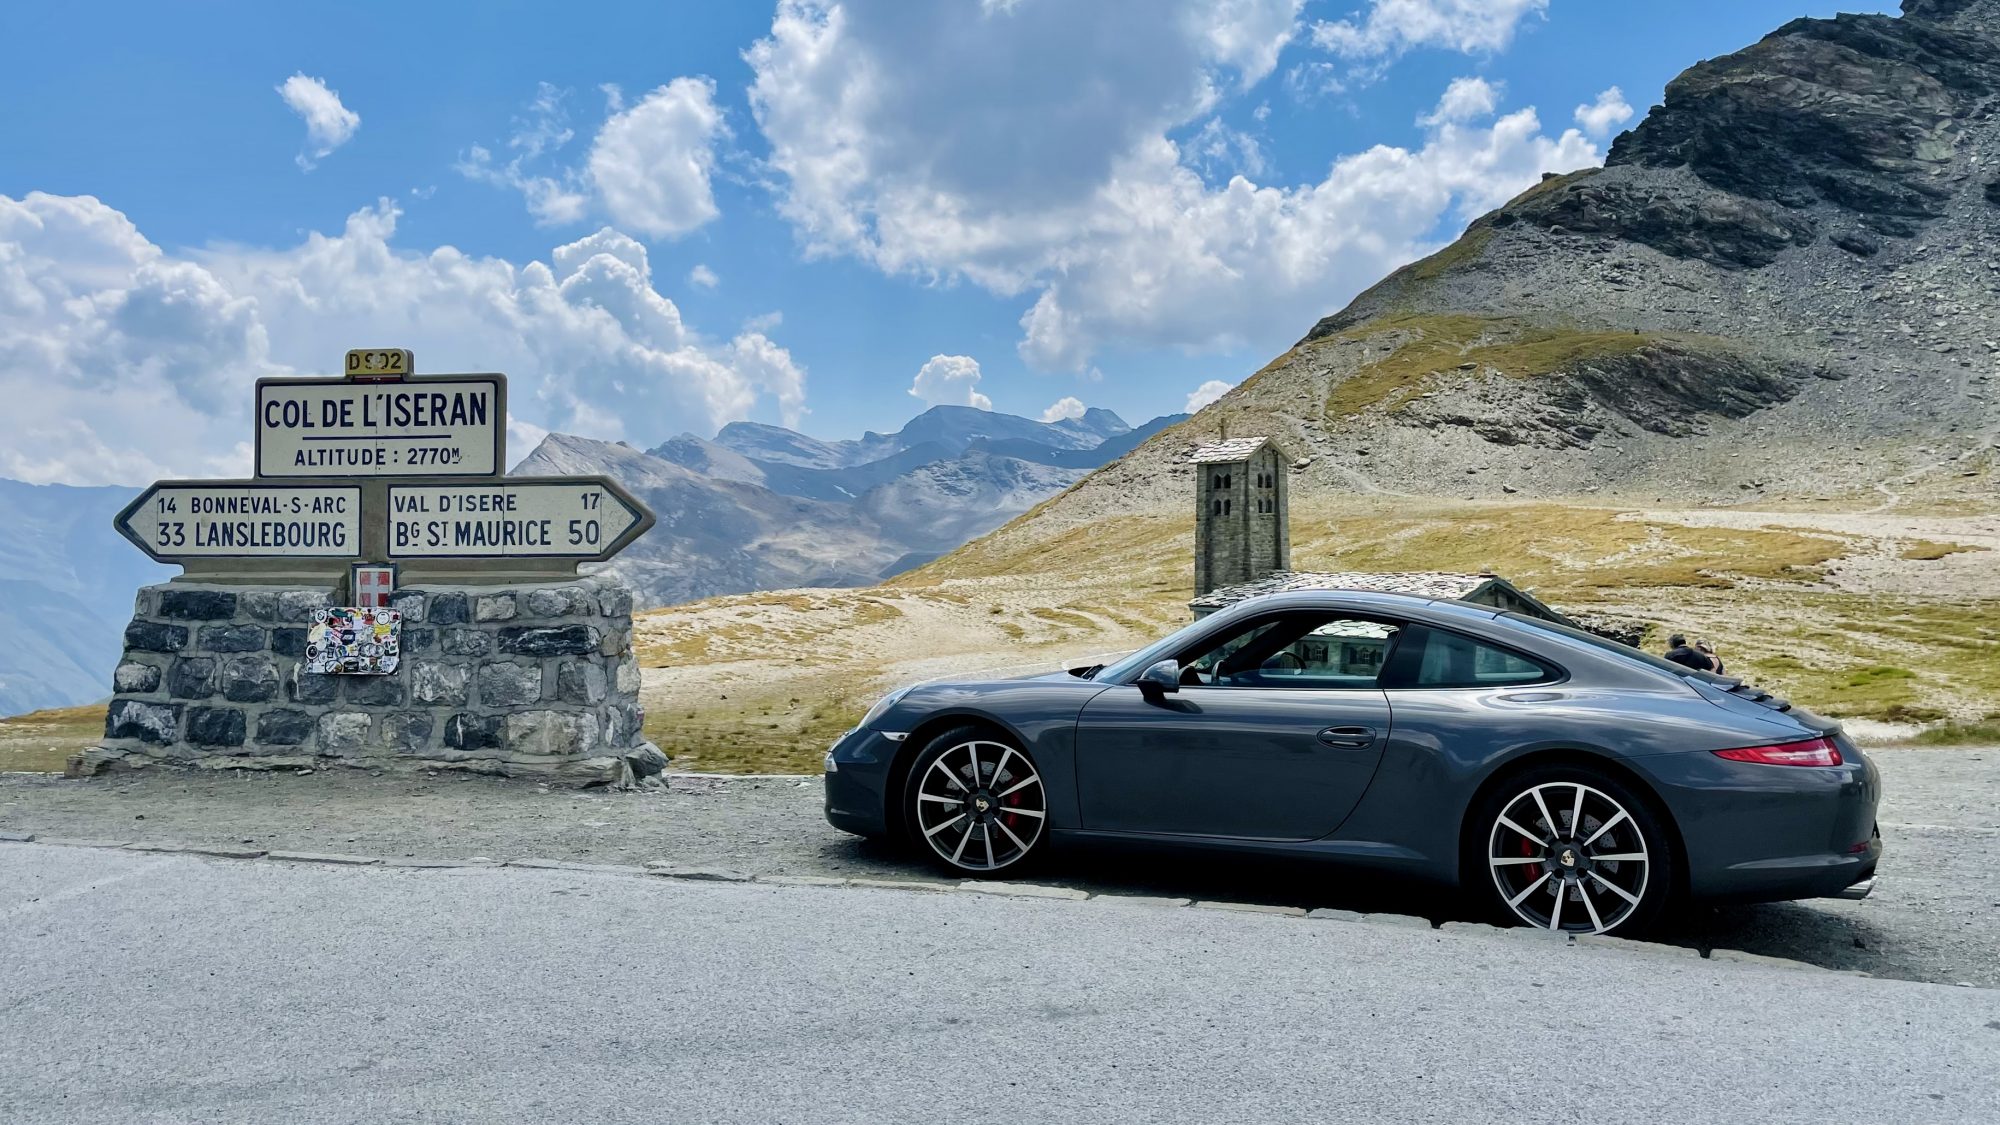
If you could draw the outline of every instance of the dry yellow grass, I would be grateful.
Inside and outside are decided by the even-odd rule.
[[[1378,408],[1394,411],[1436,385],[1447,373],[1471,363],[1471,374],[1495,373],[1510,378],[1528,378],[1569,370],[1581,364],[1667,345],[1698,349],[1724,348],[1722,341],[1688,335],[1589,330],[1535,324],[1515,319],[1464,315],[1409,314],[1378,318],[1332,339],[1345,344],[1385,342],[1386,354],[1374,355],[1331,389],[1324,410],[1330,419]]]
[[[96,704],[80,707],[45,710],[0,720],[0,771],[43,772],[60,772],[69,756],[96,742],[104,734],[105,706]]]

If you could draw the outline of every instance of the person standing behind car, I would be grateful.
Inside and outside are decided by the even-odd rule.
[[[1664,656],[1666,660],[1700,671],[1712,671],[1714,665],[1709,657],[1688,644],[1687,638],[1683,634],[1675,633],[1669,637],[1668,643],[1669,647]]]
[[[1710,642],[1705,639],[1697,639],[1694,643],[1696,651],[1707,658],[1710,664],[1709,670],[1718,675],[1725,674],[1723,665]]]

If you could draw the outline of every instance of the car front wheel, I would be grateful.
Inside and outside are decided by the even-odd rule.
[[[910,772],[906,789],[906,822],[931,861],[955,873],[980,875],[1019,870],[1038,854],[1045,839],[1048,801],[1043,782],[1032,761],[1021,751],[977,727],[962,727],[939,734],[920,752]]]
[[[1657,921],[1674,887],[1673,858],[1664,826],[1649,804],[1616,778],[1581,766],[1534,769],[1502,785],[1488,798],[1475,822],[1485,880],[1500,914],[1509,922],[1560,932],[1590,934],[1642,932]]]

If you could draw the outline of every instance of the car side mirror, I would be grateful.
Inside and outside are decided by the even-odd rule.
[[[1179,692],[1181,684],[1181,668],[1177,661],[1169,659],[1153,664],[1143,671],[1135,683],[1147,699],[1156,701],[1166,694]]]

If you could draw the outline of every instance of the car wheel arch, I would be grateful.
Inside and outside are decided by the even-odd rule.
[[[901,743],[888,771],[884,793],[884,802],[889,831],[894,838],[907,838],[910,834],[901,797],[905,788],[911,764],[932,739],[948,730],[964,727],[981,728],[1026,755],[1025,741],[1020,734],[993,717],[977,713],[956,712],[929,716],[913,728]]]
[[[1599,770],[1617,779],[1650,805],[1652,813],[1665,828],[1674,862],[1674,895],[1685,897],[1688,890],[1688,854],[1680,825],[1668,805],[1648,779],[1612,754],[1572,747],[1556,747],[1532,751],[1510,759],[1493,769],[1474,791],[1460,812],[1457,873],[1459,885],[1464,888],[1470,875],[1484,872],[1470,845],[1481,837],[1470,821],[1489,796],[1512,779],[1539,767],[1570,766]]]

